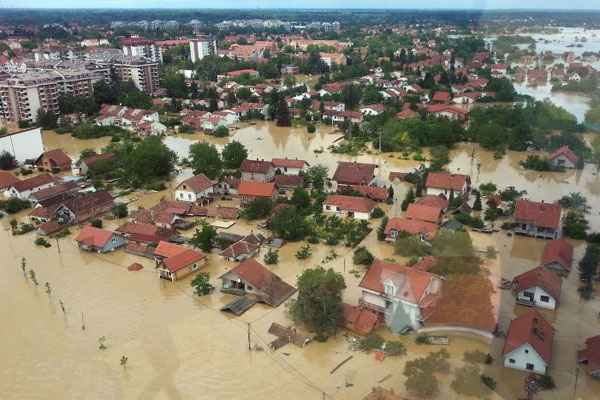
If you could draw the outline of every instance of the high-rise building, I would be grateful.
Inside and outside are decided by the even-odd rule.
[[[59,97],[64,94],[82,97],[90,96],[93,92],[93,83],[104,78],[100,71],[90,71],[83,68],[65,68],[58,70],[51,70],[31,71],[13,76],[0,81],[0,114],[4,119],[16,122],[21,121],[36,122],[40,108],[49,112],[59,113]]]
[[[120,58],[116,58],[110,61],[110,65],[113,71],[120,80],[125,81],[132,81],[138,89],[150,95],[159,89],[160,84],[159,73],[159,66],[158,62],[152,62],[140,57],[122,57]]]
[[[152,61],[162,63],[163,58],[161,49],[154,41],[141,38],[126,38],[122,40],[122,49],[125,56],[138,57],[144,57]]]
[[[217,50],[217,44],[215,39],[211,37],[205,36],[203,37],[198,37],[190,40],[190,58],[193,64],[194,63],[201,60],[207,56],[216,54]]]

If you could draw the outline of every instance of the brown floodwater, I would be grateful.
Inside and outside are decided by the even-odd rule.
[[[377,384],[404,393],[404,363],[439,348],[414,344],[414,336],[394,337],[407,345],[408,356],[376,362],[372,355],[351,351],[346,335],[341,334],[325,343],[313,343],[303,349],[289,345],[275,352],[248,349],[247,333],[250,322],[252,348],[264,348],[274,337],[267,332],[271,322],[291,324],[283,305],[274,309],[259,304],[238,318],[218,310],[233,297],[217,292],[202,298],[194,296],[189,279],[173,283],[160,280],[151,261],[119,251],[109,256],[80,252],[73,240],[76,230],[47,249],[35,248],[33,235],[11,236],[7,217],[0,221],[0,251],[3,256],[0,286],[1,344],[0,399],[323,399],[361,399]],[[600,324],[595,316],[600,309],[599,297],[583,303],[577,293],[577,274],[576,270],[564,281],[559,311],[548,315],[557,329],[552,370],[558,389],[536,396],[542,399],[595,399],[600,391],[600,384],[584,376],[582,371],[576,379],[575,354],[585,338],[600,333]],[[496,161],[491,153],[462,144],[452,152],[451,170],[471,174],[475,183],[494,181],[501,187],[512,185],[525,190],[536,200],[552,200],[572,191],[581,191],[595,207],[600,190],[594,168],[558,174],[531,174],[517,167],[524,154],[510,153]],[[327,147],[342,135],[327,127],[310,136],[302,128],[286,129],[263,123],[238,129],[232,137],[247,145],[251,156],[269,159],[276,156],[296,157],[328,166],[332,174],[337,159],[379,162],[383,178],[391,171],[410,171],[419,162],[400,159],[398,154],[386,155],[367,154],[353,157],[313,152]],[[491,353],[496,361],[490,366],[480,366],[480,371],[498,380],[497,392],[490,394],[480,388],[477,396],[467,397],[450,389],[454,374],[440,375],[440,399],[515,399],[523,396],[523,373],[501,367],[502,340],[449,335],[452,371],[464,366],[463,352],[477,350]],[[364,270],[352,264],[352,252],[342,246],[313,245],[313,256],[299,262],[294,255],[303,243],[291,243],[281,248],[279,265],[268,267],[292,284],[302,270],[319,264],[342,273],[347,283],[344,300],[355,305],[360,295],[358,284]],[[543,249],[543,240],[497,235],[472,234],[475,246],[482,251],[491,245],[499,251],[497,258],[486,263],[492,282],[514,276],[537,265]],[[108,140],[80,141],[69,136],[44,133],[46,148],[65,147],[69,154],[77,155],[82,149],[103,147]],[[497,308],[500,326],[505,332],[511,319],[522,311],[508,292],[499,290],[490,295]],[[191,172],[185,171],[162,192],[135,193],[128,197],[132,207],[150,207],[164,197],[170,198],[173,185]],[[228,141],[196,134],[164,138],[181,157],[189,144],[204,139],[221,146]],[[391,246],[377,242],[374,230],[363,242],[376,257],[407,261],[394,254]],[[211,254],[206,269],[218,288],[218,276],[235,265]],[[256,222],[239,221],[227,231],[241,233],[261,231]],[[40,285],[36,286],[21,272],[20,259],[27,258],[27,268],[34,270]],[[139,261],[145,269],[130,273],[126,266]],[[350,355],[355,357],[331,375],[330,370]],[[398,204],[383,207],[392,215],[400,215]],[[585,247],[577,242],[576,260],[582,257]],[[99,337],[105,336],[107,350],[99,350]],[[121,221],[106,221],[106,227],[115,228]],[[49,282],[53,292],[47,294],[43,283]],[[593,226],[599,226],[596,215],[590,215]],[[125,367],[119,364],[123,355],[129,358]],[[380,333],[390,339],[394,336],[382,328]],[[402,184],[396,184],[397,191],[406,190]],[[61,311],[60,300],[67,311]]]

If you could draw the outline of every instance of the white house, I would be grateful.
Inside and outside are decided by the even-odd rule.
[[[512,282],[512,288],[518,303],[529,306],[537,307],[545,309],[554,309],[559,305],[562,282],[561,278],[554,272],[542,266],[540,266],[515,277]]]
[[[361,220],[369,220],[372,212],[375,207],[375,202],[367,198],[342,195],[328,195],[323,204],[323,212],[327,214],[334,214],[341,218],[346,217]]]
[[[215,192],[215,182],[210,180],[205,175],[201,174],[190,178],[180,183],[175,190],[175,199],[180,201],[195,202],[210,198]]]
[[[275,170],[275,175],[300,175],[308,164],[307,162],[303,160],[283,158],[272,158],[272,164]]]
[[[359,301],[360,305],[375,312],[385,319],[387,325],[396,333],[402,332],[409,328],[416,330],[420,328],[429,315],[426,309],[431,311],[441,295],[443,281],[440,277],[425,271],[401,265],[375,260],[366,273],[358,286],[363,290]]]
[[[56,185],[56,179],[50,175],[46,174],[42,174],[16,182],[10,186],[6,193],[7,196],[26,200],[32,195],[30,194],[53,187]]]
[[[503,350],[504,367],[541,374],[545,374],[552,361],[554,329],[541,315],[538,311],[533,310],[512,320],[507,335]]]
[[[469,193],[471,181],[469,175],[453,174],[446,172],[430,172],[427,177],[426,183],[425,184],[426,194],[435,196],[444,195],[447,199],[452,191],[456,195],[465,195]]]
[[[366,105],[362,107],[359,109],[362,114],[366,116],[376,116],[382,114],[385,110],[385,106],[382,104],[372,104],[370,105]]]

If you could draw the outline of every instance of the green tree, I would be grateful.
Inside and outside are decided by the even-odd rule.
[[[294,241],[303,240],[309,232],[309,227],[304,216],[301,214],[295,206],[287,206],[278,210],[272,217],[270,221],[270,228],[278,237],[290,241]]]
[[[57,121],[58,121],[57,115],[51,111],[47,111],[41,108],[39,108],[37,116],[37,122],[39,126],[45,129],[55,129],[58,125]]]
[[[416,198],[414,191],[411,186],[408,191],[404,199],[401,204],[401,210],[405,212],[410,204],[415,202]]]
[[[225,137],[229,136],[229,130],[226,126],[222,126],[222,125],[216,128],[214,132],[214,136],[219,137]]]
[[[373,255],[369,252],[367,248],[363,246],[359,246],[354,252],[353,257],[353,263],[356,265],[364,265],[369,266],[373,263],[374,259]]]
[[[266,218],[270,213],[272,209],[273,205],[272,200],[265,198],[258,198],[247,204],[242,213],[242,217],[251,220]]]
[[[328,168],[323,165],[319,164],[313,166],[308,169],[305,176],[307,181],[312,185],[312,188],[318,191],[324,191],[325,185],[328,175]]]
[[[204,174],[210,179],[218,179],[222,172],[223,163],[218,151],[215,146],[207,143],[195,143],[190,146],[191,165],[195,175]]]
[[[279,256],[277,250],[272,250],[270,247],[264,257],[264,261],[267,265],[271,265],[279,263],[278,262]]]
[[[223,163],[225,168],[232,169],[238,169],[243,161],[248,158],[248,152],[244,145],[239,142],[234,140],[226,145],[223,149],[222,154]]]
[[[124,218],[128,216],[128,209],[127,204],[123,203],[119,203],[114,206],[113,207],[111,211],[114,217],[120,219],[120,218]]]
[[[123,167],[124,171],[123,178],[131,184],[136,187],[153,182],[158,179],[167,179],[173,171],[175,166],[175,162],[177,158],[176,154],[163,144],[160,138],[156,136],[151,136],[134,145],[130,144],[125,145],[117,152],[122,154],[117,158],[123,160]]]
[[[320,267],[304,270],[297,280],[298,294],[297,300],[292,304],[290,309],[292,317],[297,321],[306,324],[308,328],[316,332],[319,339],[324,340],[335,333],[342,317],[342,292],[346,287],[343,276],[332,269],[326,270]]]
[[[216,229],[206,223],[202,225],[202,230],[196,229],[195,233],[190,242],[193,246],[199,248],[206,253],[210,252],[214,245],[215,240],[217,236]]]
[[[195,292],[198,296],[202,296],[210,294],[214,288],[214,286],[210,284],[210,278],[208,272],[199,272],[196,276],[192,281],[190,285],[194,287]]]
[[[291,203],[299,210],[307,209],[311,204],[310,196],[307,191],[299,187],[294,190],[291,200]]]
[[[17,166],[17,162],[14,156],[10,153],[6,151],[2,151],[2,153],[0,153],[0,169],[3,170],[11,170],[16,168]]]

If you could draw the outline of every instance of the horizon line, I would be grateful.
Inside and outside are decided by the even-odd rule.
[[[283,10],[306,11],[337,11],[341,10],[360,11],[393,11],[397,10],[406,11],[477,11],[492,12],[496,11],[507,12],[562,12],[571,13],[583,11],[595,11],[600,12],[600,8],[581,8],[577,9],[567,8],[513,8],[453,8],[437,7],[433,8],[395,7],[292,7],[234,7],[229,8],[215,7],[158,7],[154,6],[150,7],[83,7],[79,8],[67,7],[0,7],[0,11],[37,10],[59,10],[68,11],[103,10],[193,10],[201,11],[203,10],[218,11],[252,11],[256,10],[265,11],[279,11]]]

